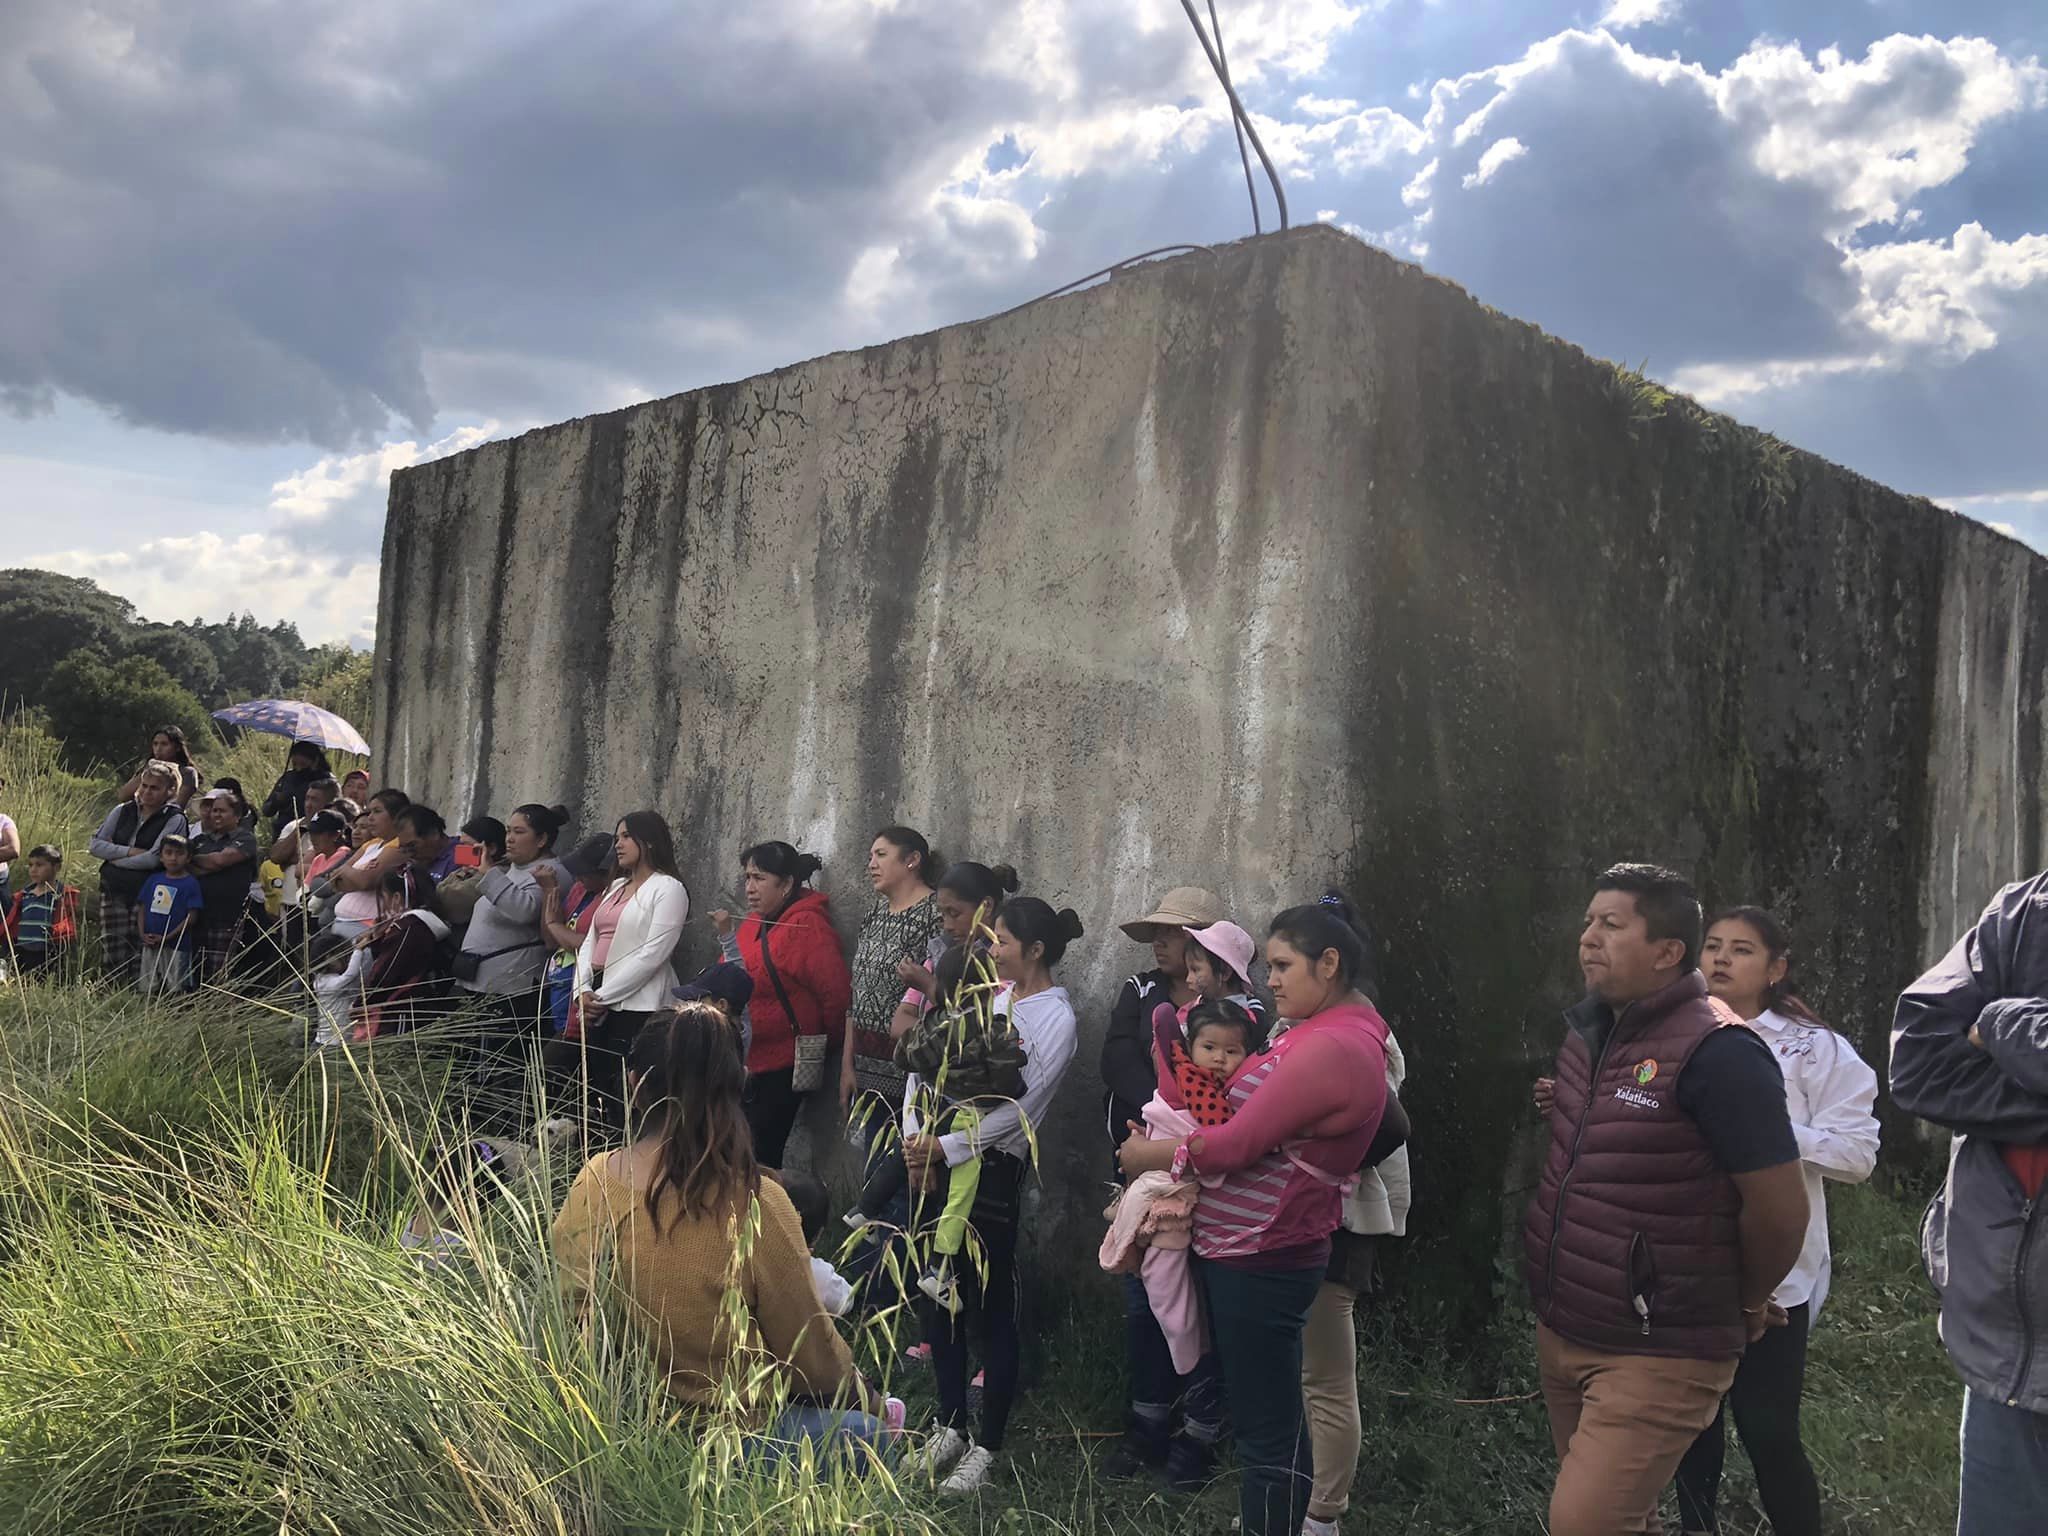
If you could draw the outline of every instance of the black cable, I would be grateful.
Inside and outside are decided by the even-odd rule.
[[[1175,244],[1148,250],[1081,277],[1048,292],[987,317],[987,321],[999,319],[1044,301],[1060,296],[1096,279],[1116,274],[1124,268],[1151,258],[1177,252],[1210,252],[1211,247],[1195,244]]]
[[[1245,139],[1243,122],[1233,110],[1233,127],[1251,206],[1255,235],[1262,233],[1261,217]],[[1208,0],[1208,12],[1226,89],[1230,84],[1226,51],[1214,0]]]
[[[1223,86],[1237,120],[1259,156],[1274,194],[1282,230],[1289,228],[1286,200],[1278,173],[1223,65],[1191,0],[1179,0],[1212,67]]]

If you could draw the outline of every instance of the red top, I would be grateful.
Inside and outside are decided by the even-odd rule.
[[[803,889],[767,929],[775,970],[797,1016],[793,1029],[762,955],[763,922],[759,914],[749,914],[736,933],[742,961],[754,986],[748,1009],[753,1033],[746,1068],[752,1074],[783,1070],[794,1065],[794,1033],[823,1034],[836,1044],[840,1040],[851,1001],[851,976],[839,936],[831,924],[827,899],[821,892]]]
[[[2000,1152],[2007,1166],[2021,1185],[2026,1197],[2030,1201],[2037,1199],[2048,1180],[2048,1144],[2030,1145],[2000,1145]]]

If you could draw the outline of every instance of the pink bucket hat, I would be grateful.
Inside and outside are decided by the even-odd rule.
[[[1242,981],[1250,985],[1250,969],[1256,950],[1255,942],[1245,929],[1225,919],[1188,932],[1190,939],[1219,960]]]

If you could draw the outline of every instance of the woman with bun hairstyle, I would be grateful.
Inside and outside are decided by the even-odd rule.
[[[762,1166],[779,1170],[802,1099],[793,1082],[799,1036],[824,1037],[827,1063],[835,1062],[851,999],[851,978],[825,895],[808,884],[822,867],[822,860],[783,841],[764,841],[746,848],[741,857],[747,915],[736,924],[732,913],[722,909],[711,914],[725,960],[742,962],[754,986],[748,1010],[752,1033],[747,1062],[746,1114],[755,1138],[755,1157]]]
[[[1372,1153],[1344,1200],[1339,1226],[1331,1235],[1331,1259],[1308,1315],[1303,1338],[1303,1392],[1315,1475],[1302,1536],[1337,1536],[1338,1522],[1347,1509],[1362,1449],[1356,1311],[1360,1297],[1376,1289],[1378,1250],[1389,1238],[1404,1236],[1412,1191],[1406,1146],[1392,1144],[1388,1126],[1397,1119],[1397,1094],[1406,1076],[1405,1060],[1390,1028],[1385,1042],[1389,1107],[1380,1133],[1388,1148],[1383,1158]],[[1330,887],[1318,903],[1359,935],[1366,958],[1355,980],[1360,992],[1377,1003],[1376,967],[1373,938],[1342,892]]]
[[[886,826],[871,841],[867,872],[876,899],[862,922],[851,963],[851,1001],[839,1070],[839,1096],[842,1109],[852,1110],[857,1094],[885,1120],[901,1097],[904,1074],[895,1064],[892,1023],[903,985],[900,974],[905,962],[921,963],[940,927],[933,885],[942,865],[922,833],[906,826]],[[873,1123],[873,1117],[862,1115],[861,1123]]]
[[[545,894],[536,876],[543,864],[555,872],[554,842],[568,818],[565,808],[529,803],[512,810],[492,847],[493,819],[476,817],[463,828],[487,861],[477,881],[477,895],[460,948],[467,960],[457,962],[457,987],[485,1003],[497,1022],[516,1033],[533,1034],[547,1009],[540,982],[548,951],[541,920]]]
[[[1195,1211],[1193,1249],[1242,1468],[1239,1519],[1244,1536],[1300,1536],[1311,1494],[1311,1462],[1302,1388],[1304,1326],[1331,1258],[1331,1235],[1340,1225],[1345,1188],[1369,1155],[1387,1108],[1385,1024],[1359,987],[1366,970],[1365,945],[1351,924],[1320,903],[1286,909],[1272,921],[1266,946],[1267,978],[1279,1016],[1297,1021],[1262,1054],[1247,1060],[1229,1082],[1230,1120],[1177,1140],[1150,1140],[1139,1125],[1118,1153],[1127,1177],[1158,1169],[1204,1181]]]
[[[1056,911],[1039,897],[1019,896],[1008,900],[995,919],[991,961],[1002,986],[990,1002],[995,1027],[1013,1026],[1025,1051],[1024,1090],[1017,1101],[987,1110],[970,1128],[937,1137],[920,1133],[917,1104],[921,1084],[913,1074],[905,1087],[904,1155],[912,1183],[936,1191],[952,1170],[979,1156],[982,1165],[968,1222],[978,1244],[978,1263],[963,1263],[955,1273],[951,1307],[934,1301],[924,1307],[924,1329],[936,1377],[939,1419],[920,1460],[920,1469],[950,1494],[974,1493],[991,1480],[1017,1390],[1020,1350],[1018,1322],[1018,1231],[1022,1192],[1035,1134],[1043,1125],[1076,1049],[1076,1016],[1068,992],[1054,981],[1054,970],[1084,928],[1072,908]],[[980,1429],[971,1444],[967,1437],[967,1325],[977,1323],[985,1375]]]

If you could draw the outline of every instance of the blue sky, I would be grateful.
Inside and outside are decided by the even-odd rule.
[[[0,53],[0,516],[8,563],[90,574],[155,617],[292,616],[310,638],[368,641],[388,471],[497,435],[991,312],[1149,246],[1248,234],[1245,193],[1225,112],[1176,0],[623,0],[459,6],[431,0],[211,0],[203,7],[134,0],[11,0]],[[1294,220],[1329,219],[1465,285],[1479,298],[1901,489],[1928,494],[2048,549],[2048,5],[2016,0],[1217,0],[1234,72],[1284,173]]]

